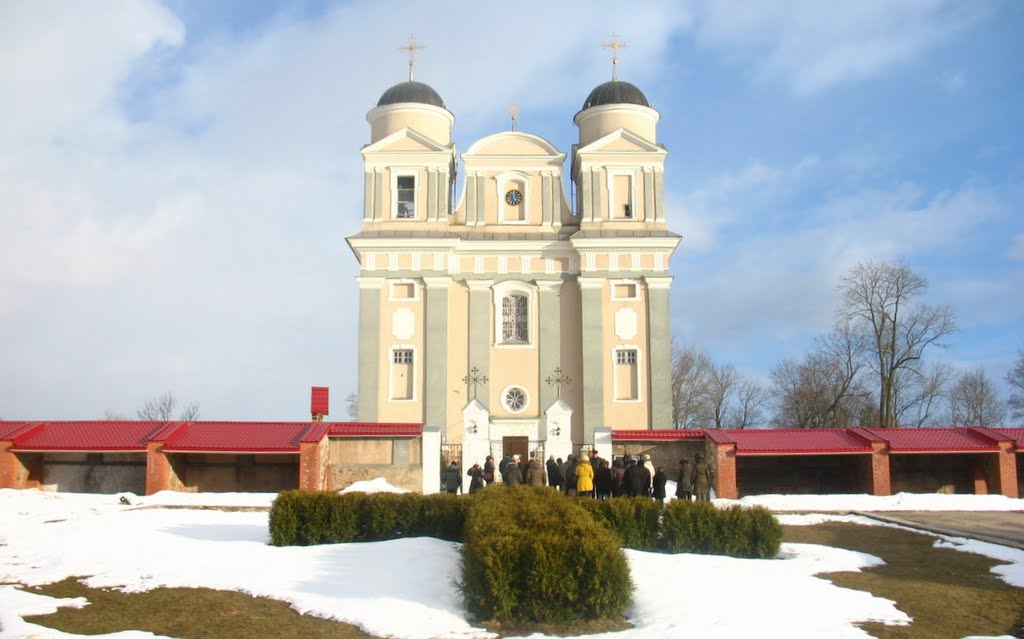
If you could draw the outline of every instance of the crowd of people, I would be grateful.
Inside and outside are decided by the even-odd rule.
[[[520,484],[535,486],[550,486],[570,496],[601,499],[624,496],[652,498],[658,500],[666,499],[666,486],[669,476],[663,467],[654,467],[648,454],[641,456],[625,456],[610,463],[594,450],[578,455],[571,454],[564,460],[550,456],[546,463],[538,458],[526,460],[519,455],[505,455],[495,467],[493,456],[487,457],[483,466],[476,463],[466,472],[470,478],[469,493],[473,494],[485,486],[499,481],[508,487]],[[709,500],[713,479],[712,471],[703,454],[697,453],[692,464],[688,458],[681,459],[674,475],[676,482],[675,498]],[[454,460],[446,471],[443,481],[445,490],[453,494],[462,491],[462,476]]]

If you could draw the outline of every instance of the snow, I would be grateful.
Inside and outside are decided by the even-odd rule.
[[[377,478],[372,480],[358,481],[340,491],[342,494],[352,492],[377,493],[375,492],[407,493],[411,491],[396,487],[390,484],[383,478]]]
[[[299,612],[354,623],[373,635],[414,639],[436,637],[463,639],[494,636],[468,621],[454,584],[459,572],[459,545],[427,537],[375,543],[278,548],[268,545],[266,510],[275,495],[160,493],[149,497],[0,490],[0,583],[39,585],[82,574],[86,585],[140,591],[160,587],[201,587],[234,590],[286,601]],[[905,625],[912,621],[890,601],[864,592],[840,588],[815,574],[859,570],[882,563],[877,557],[841,549],[787,542],[777,560],[749,560],[686,554],[670,555],[625,551],[636,583],[635,600],[626,615],[635,628],[606,636],[626,639],[686,635],[711,639],[749,636],[799,638],[868,638],[855,624],[866,621]],[[11,584],[0,586],[0,638],[73,637],[26,622],[21,617],[54,610],[58,606],[85,606],[83,599],[61,600],[28,593]],[[980,542],[937,536],[936,543],[1013,562],[993,569],[1010,583],[1024,587],[1024,552]],[[817,498],[819,509],[827,511],[867,510],[906,509],[913,500],[902,494],[889,499],[846,496]],[[922,509],[1021,510],[1021,504],[993,509],[985,498],[949,500],[949,495],[921,495]],[[858,516],[808,513],[780,516],[786,523],[807,524],[830,520],[879,523]],[[789,510],[804,497],[773,496],[760,499],[765,506]],[[124,639],[153,638],[152,633],[132,631],[103,636]],[[359,487],[369,491],[393,490],[381,479]]]

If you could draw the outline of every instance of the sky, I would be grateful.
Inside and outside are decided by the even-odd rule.
[[[183,402],[199,402],[203,419],[307,420],[310,385],[331,387],[333,419],[346,419],[342,398],[356,389],[358,266],[343,238],[359,230],[362,210],[361,147],[370,140],[365,115],[387,88],[407,78],[407,60],[398,48],[412,32],[428,47],[418,55],[416,78],[435,87],[456,117],[454,136],[459,154],[483,136],[509,129],[508,103],[520,104],[519,130],[540,135],[568,153],[577,133],[571,120],[592,88],[610,78],[609,54],[599,46],[615,31],[630,47],[620,51],[619,77],[640,87],[661,116],[657,137],[667,147],[666,204],[669,227],[684,238],[671,263],[672,338],[763,382],[785,357],[800,357],[833,322],[839,278],[860,260],[904,260],[931,283],[923,302],[951,305],[960,328],[932,358],[968,371],[980,368],[1008,395],[1002,380],[1024,343],[1024,4],[1010,1],[720,2],[394,2],[107,0],[97,3],[0,1],[0,419],[100,419],[109,411],[131,416],[145,400],[170,390]]]
[[[269,506],[276,494],[161,492],[146,498],[124,493],[131,505],[121,504],[118,495],[98,495],[0,489],[0,515],[6,523],[0,551],[0,639],[55,635],[65,639],[84,636],[53,632],[22,618],[86,605],[85,598],[54,599],[10,584],[40,585],[78,576],[86,586],[142,592],[164,587],[197,587],[237,591],[284,601],[299,612],[352,623],[374,635],[410,639],[432,638],[493,639],[493,634],[473,625],[453,584],[460,576],[461,545],[428,537],[376,542],[273,547],[268,542],[268,513],[253,508]],[[906,626],[914,620],[892,600],[834,585],[824,573],[853,572],[885,564],[881,558],[855,551],[810,544],[784,543],[776,559],[762,560],[710,555],[624,551],[634,579],[633,602],[624,613],[633,628],[588,637],[623,639],[679,636],[681,627],[700,638],[870,639],[858,625],[867,621]],[[997,495],[900,495],[886,497],[859,495],[766,495],[739,501],[743,505],[760,504],[777,511],[804,511],[810,497],[816,503],[809,513],[890,510],[1017,510],[1021,501]],[[1024,588],[1024,550],[956,537],[935,536],[934,546],[987,556],[999,562],[990,573],[1011,585]],[[888,525],[860,515],[778,514],[784,525],[812,525],[830,521],[864,525]],[[92,635],[108,639],[155,639],[149,631],[127,630],[115,634]],[[700,588],[681,588],[680,575],[699,576]],[[378,492],[380,482],[358,482],[349,489]],[[225,505],[247,507],[233,512],[208,508]],[[531,639],[545,639],[548,635],[536,632]],[[722,507],[738,502],[715,500]]]

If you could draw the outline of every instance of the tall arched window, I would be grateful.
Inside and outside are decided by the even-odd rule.
[[[529,298],[523,294],[512,294],[502,298],[502,342],[521,342],[525,343],[529,341]]]

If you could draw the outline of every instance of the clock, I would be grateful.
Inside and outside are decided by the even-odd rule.
[[[505,195],[505,202],[511,206],[516,206],[520,204],[523,199],[523,194],[518,189],[513,189],[508,191]]]

